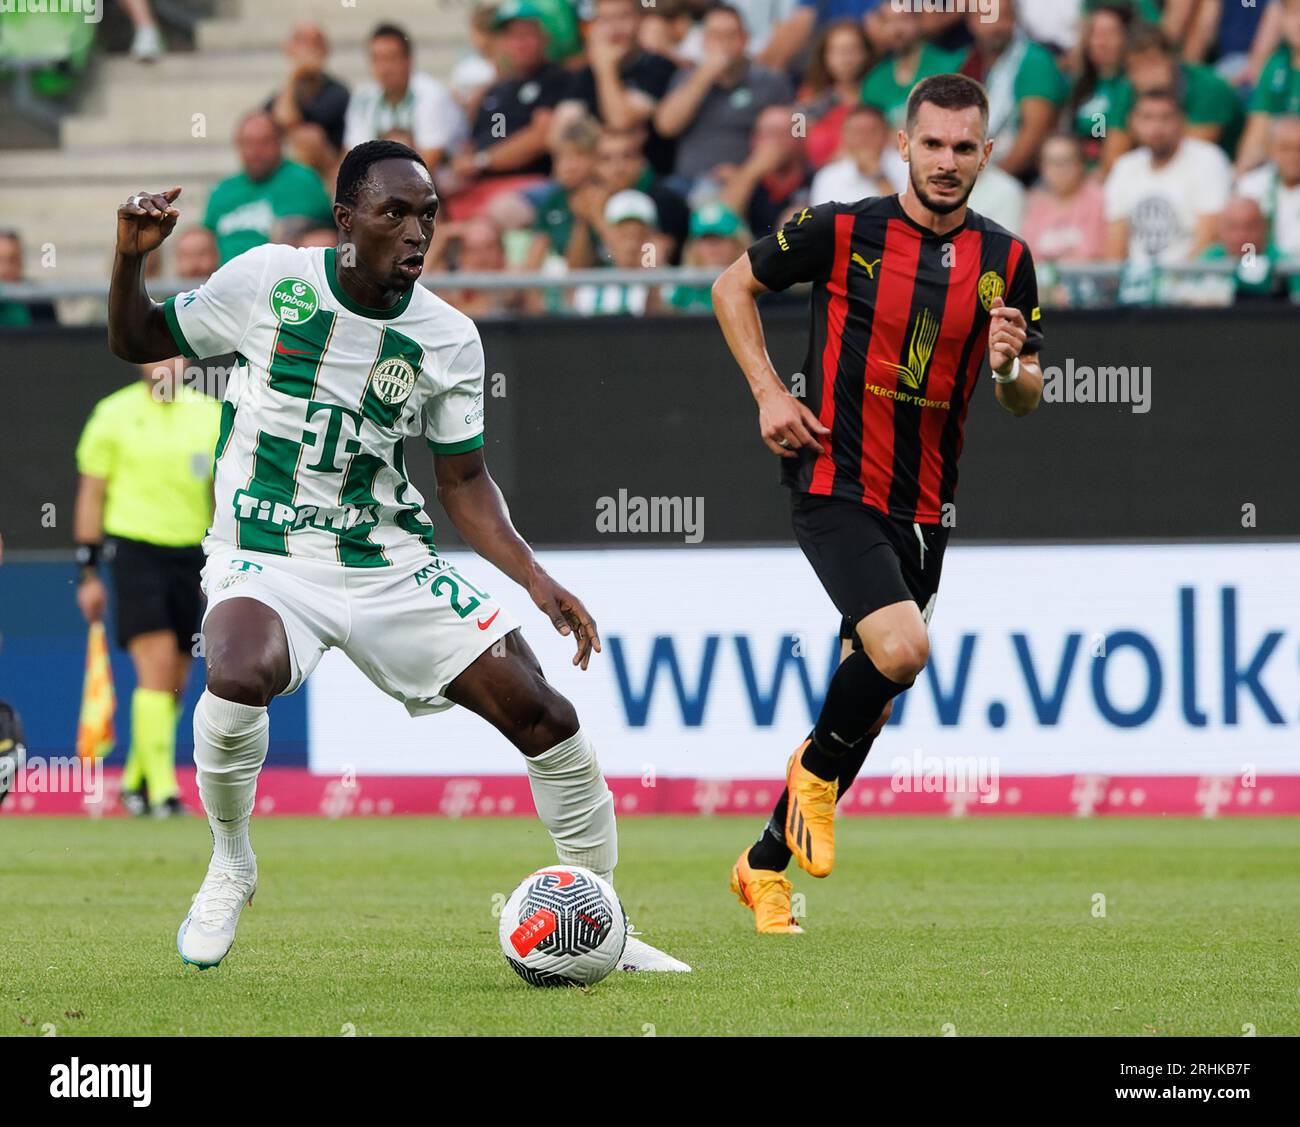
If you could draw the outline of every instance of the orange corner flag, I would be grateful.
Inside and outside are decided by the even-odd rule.
[[[115,709],[115,697],[105,631],[102,623],[98,622],[89,626],[82,700],[76,742],[77,756],[84,761],[91,761],[105,757],[112,751],[115,739],[114,723]]]

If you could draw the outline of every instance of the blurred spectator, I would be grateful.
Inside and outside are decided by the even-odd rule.
[[[546,57],[549,62],[562,63],[580,54],[582,46],[575,6],[572,0],[525,0],[525,5],[540,23],[546,38]],[[524,18],[507,14],[511,10],[518,11],[521,6],[518,0],[503,0],[498,6],[498,26],[509,18]]]
[[[1070,93],[1066,106],[1070,127],[1082,143],[1086,163],[1090,168],[1099,166],[1104,175],[1127,146],[1126,122],[1132,101],[1132,89],[1125,74],[1125,52],[1132,19],[1131,9],[1124,3],[1117,2],[1096,7],[1085,19],[1081,40],[1081,72]]]
[[[637,38],[643,10],[639,0],[594,0],[594,18],[589,25],[586,49],[589,65],[573,73],[566,97],[582,104],[587,113],[611,129],[626,130],[643,125],[650,127],[654,113],[677,68],[671,60],[641,47]],[[652,131],[647,142],[647,156],[655,170],[662,174],[671,173],[674,145]]]
[[[1276,268],[1281,255],[1271,240],[1268,220],[1257,201],[1236,196],[1227,202],[1219,217],[1216,240],[1200,256],[1207,261],[1236,260],[1237,266],[1231,279],[1233,296],[1236,302],[1277,299],[1286,293],[1287,287]],[[1292,294],[1300,294],[1300,286],[1293,278],[1291,289]]]
[[[1179,46],[1182,59],[1191,62],[1204,62],[1215,38],[1222,7],[1221,0],[1206,3],[1202,0],[1163,0],[1163,9],[1159,24],[1170,42]]]
[[[501,229],[488,217],[480,215],[461,221],[445,221],[437,225],[426,256],[426,271],[487,274],[504,273],[507,264]],[[465,315],[475,318],[508,314],[516,311],[521,300],[518,291],[503,289],[479,289],[470,287],[440,286],[437,293]]]
[[[1126,72],[1135,97],[1151,90],[1174,90],[1179,96],[1189,136],[1217,143],[1230,156],[1235,153],[1244,122],[1244,112],[1235,91],[1209,67],[1199,64],[1180,62],[1177,50],[1158,27],[1137,23],[1130,33],[1126,57]],[[1122,148],[1128,148],[1128,136],[1118,139]]]
[[[1088,175],[1079,139],[1071,134],[1057,134],[1043,145],[1041,161],[1042,180],[1029,192],[1023,221],[1018,232],[1027,242],[1037,263],[1071,264],[1100,260],[1105,248],[1105,223],[1104,194],[1100,182]]]
[[[677,72],[653,119],[660,135],[678,138],[675,173],[684,185],[692,185],[720,165],[740,166],[748,156],[751,134],[760,113],[769,106],[789,103],[793,94],[787,77],[746,57],[747,33],[738,10],[720,2],[709,9],[704,20],[704,59],[693,70]]]
[[[1300,114],[1275,118],[1271,131],[1269,162],[1242,177],[1237,184],[1237,194],[1257,201],[1271,225],[1272,241],[1284,257],[1300,259]]]
[[[496,13],[496,4],[480,0],[472,10],[469,28],[471,50],[461,57],[453,67],[449,79],[449,85],[453,96],[461,107],[467,121],[472,121],[476,115],[479,101],[484,93],[499,77],[496,66],[492,59],[492,44]]]
[[[749,37],[749,52],[756,57],[761,56],[771,43],[774,35],[799,7],[799,0],[733,0],[733,5],[741,12]]]
[[[660,250],[659,265],[677,265],[686,238],[690,213],[685,199],[665,182],[655,176],[642,151],[643,130],[618,131],[602,130],[598,140],[595,178],[571,196],[574,215],[581,220],[569,245],[568,260],[571,267],[587,267],[608,259],[609,253],[604,239],[605,209],[610,198],[619,193],[634,189],[650,198],[656,210],[656,243]]]
[[[49,302],[29,303],[5,301],[0,297],[0,327],[16,327],[42,323],[53,323],[57,320],[54,306]],[[24,251],[20,235],[14,231],[0,231],[0,296],[5,284],[17,284],[26,281],[24,266]]]
[[[1270,57],[1282,43],[1281,26],[1281,9],[1279,0],[1267,0],[1261,12],[1245,67],[1235,79],[1242,88],[1253,89]]]
[[[1247,171],[1262,163],[1266,156],[1270,126],[1277,116],[1300,113],[1300,0],[1278,0],[1283,41],[1267,62],[1249,103],[1249,120],[1238,152],[1237,167],[1239,171]]]
[[[853,109],[844,124],[841,150],[844,155],[821,169],[813,178],[808,201],[811,206],[833,201],[850,202],[873,196],[889,195],[906,187],[906,167],[898,156],[896,148],[889,148],[894,136],[878,107],[864,105]],[[892,152],[901,174],[901,183],[888,175],[883,167],[886,151]]]
[[[649,196],[632,188],[613,194],[606,202],[602,218],[602,236],[609,253],[610,265],[619,269],[652,268],[660,263],[657,209]],[[586,285],[575,288],[573,299],[574,310],[583,315],[606,314],[642,314],[658,310],[659,294],[646,284],[609,283],[598,285]]]
[[[989,135],[995,142],[993,158],[997,165],[1010,174],[1027,180],[1034,173],[1043,141],[1054,129],[1058,114],[1068,95],[1068,84],[1049,51],[1016,26],[1018,5],[1012,0],[1000,0],[989,17],[977,11],[969,11],[965,23],[974,42],[959,71],[985,84],[990,102]]]
[[[301,236],[296,245],[300,248],[332,248],[338,246],[338,237],[336,228],[316,227]]]
[[[242,171],[218,183],[210,196],[203,224],[215,233],[222,263],[253,247],[267,243],[277,219],[292,216],[307,217],[323,225],[333,226],[332,204],[315,172],[282,156],[280,133],[269,113],[257,110],[242,118],[235,135]]]
[[[569,82],[568,72],[546,59],[547,36],[536,0],[508,0],[497,10],[494,48],[504,76],[486,91],[480,101],[469,144],[459,152],[451,164],[456,177],[452,190],[465,191],[479,180],[512,176],[544,176],[549,173],[548,130],[553,109],[562,100]],[[480,205],[494,189],[490,184],[469,207]]]
[[[821,32],[815,45],[804,88],[800,93],[800,109],[807,121],[807,158],[814,169],[820,168],[837,155],[840,148],[841,131],[850,110],[859,104],[863,79],[874,61],[874,52],[860,22],[845,20],[830,24]]]
[[[1260,71],[1251,72],[1250,61],[1252,46],[1262,23],[1265,10],[1269,7],[1269,0],[1253,0],[1249,3],[1218,0],[1214,4],[1201,0],[1203,7],[1218,10],[1217,28],[1214,32],[1212,51],[1216,72],[1231,84],[1253,86]]]
[[[1083,0],[1028,0],[1020,6],[1018,17],[1020,25],[1032,40],[1047,46],[1057,53],[1062,55],[1074,50],[1079,41],[1083,15]]]
[[[1222,150],[1210,142],[1189,135],[1178,97],[1171,91],[1153,91],[1140,95],[1129,119],[1133,134],[1140,147],[1118,158],[1105,183],[1106,244],[1105,257],[1112,261],[1126,260],[1140,268],[1186,262],[1198,256],[1214,239],[1218,217],[1229,195],[1232,169]]]
[[[166,46],[160,31],[149,0],[121,0],[122,6],[126,11],[131,21],[134,31],[130,54],[137,62],[152,62],[166,54]],[[31,11],[39,10],[32,6]]]
[[[177,280],[201,283],[207,280],[221,265],[215,236],[211,230],[202,226],[190,226],[170,240],[174,250],[172,276]]]
[[[1016,234],[1020,233],[1026,202],[1026,190],[1021,181],[991,162],[980,175],[969,197],[969,206],[978,213]]]
[[[804,69],[799,64],[801,55],[819,32],[833,23],[848,20],[860,26],[871,12],[884,4],[884,0],[798,0],[798,5],[790,16],[771,34],[769,42],[760,57],[763,63],[779,70]]]
[[[1083,10],[1086,15],[1102,7],[1120,6],[1128,9],[1132,23],[1143,22],[1158,26],[1162,18],[1161,4],[1164,0],[1084,0]]]
[[[892,129],[901,130],[905,124],[907,99],[915,84],[932,75],[955,71],[961,64],[963,54],[946,52],[924,38],[922,24],[915,14],[886,5],[873,12],[869,20],[873,42],[888,55],[869,72],[862,83],[861,101],[881,109]]]
[[[598,125],[588,117],[565,128],[551,147],[552,181],[550,188],[537,202],[533,236],[525,266],[531,272],[539,271],[549,258],[565,258],[574,229],[574,213],[570,202],[572,194],[594,181],[597,162],[597,143],[600,133]]]
[[[643,16],[637,39],[643,48],[668,58],[681,68],[698,64],[703,58],[702,31],[698,18],[700,5],[698,0],[664,0],[648,7]]]
[[[347,108],[344,147],[349,150],[366,141],[388,137],[396,131],[409,134],[412,146],[419,152],[431,171],[436,170],[442,159],[464,140],[467,132],[465,118],[455,100],[443,84],[430,76],[413,70],[413,52],[410,38],[403,29],[391,24],[381,24],[370,35],[369,60],[372,79],[356,88]]]
[[[683,265],[692,268],[713,268],[719,273],[742,255],[753,238],[737,214],[720,201],[708,201],[691,214],[688,239],[683,250]],[[670,308],[686,311],[711,311],[711,285],[695,286],[669,285],[662,290],[664,300]]]
[[[621,131],[607,129],[602,131],[597,143],[597,159],[596,174],[599,185],[607,196],[628,189],[635,189],[649,196],[656,206],[658,229],[672,241],[672,247],[666,261],[676,264],[686,238],[690,214],[686,199],[656,174],[644,155],[643,130]]]
[[[749,156],[737,168],[717,167],[712,175],[721,185],[720,199],[737,214],[743,215],[756,239],[772,232],[780,215],[789,208],[806,203],[809,172],[803,136],[796,136],[793,126],[793,112],[790,106],[770,106],[761,113],[755,125]]]
[[[285,136],[290,157],[316,171],[326,183],[332,183],[338,165],[343,144],[349,97],[348,88],[324,70],[331,50],[325,32],[319,24],[303,20],[295,25],[282,50],[290,64],[283,86],[267,100],[265,107]]]

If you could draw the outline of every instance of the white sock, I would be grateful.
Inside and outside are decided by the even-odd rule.
[[[525,759],[538,816],[552,836],[560,863],[587,868],[612,884],[612,874],[617,862],[617,830],[614,811],[614,800],[602,774],[591,743],[580,728],[574,735],[538,756]]]
[[[269,724],[266,708],[245,705],[220,698],[205,690],[194,711],[195,759],[199,792],[213,834],[214,848],[210,868],[253,875],[256,871],[256,861],[249,835],[249,823],[255,800],[256,782],[267,753]]]

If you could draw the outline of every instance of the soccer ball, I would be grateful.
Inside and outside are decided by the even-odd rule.
[[[624,910],[614,889],[596,874],[582,867],[554,866],[531,873],[512,893],[501,912],[499,930],[500,945],[508,962],[520,977],[534,986],[580,986],[596,984],[616,967],[625,947],[627,926]]]

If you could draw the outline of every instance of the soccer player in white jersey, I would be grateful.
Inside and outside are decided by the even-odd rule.
[[[339,170],[334,210],[339,248],[256,247],[230,261],[199,288],[156,305],[144,289],[144,260],[175,229],[179,189],[135,195],[118,209],[116,253],[109,297],[109,342],[115,354],[134,362],[235,353],[240,358],[228,384],[216,454],[214,523],[205,541],[207,685],[194,714],[197,783],[215,841],[210,866],[176,939],[185,963],[215,967],[232,945],[239,916],[258,884],[249,833],[256,783],[268,747],[268,702],[300,687],[327,648],[339,647],[375,684],[418,716],[461,704],[490,722],[524,754],[538,814],[552,836],[561,863],[587,867],[609,880],[618,858],[613,799],[572,705],[551,687],[508,610],[437,555],[422,499],[405,475],[403,440],[426,440],[433,453],[439,502],[468,544],[526,590],[560,633],[576,639],[574,663],[585,669],[601,641],[584,604],[547,574],[516,530],[482,456],[484,355],[474,322],[417,284],[439,204],[429,173],[418,153],[393,141],[374,141],[353,148]],[[690,968],[629,934],[622,965],[627,970],[686,970]]]

